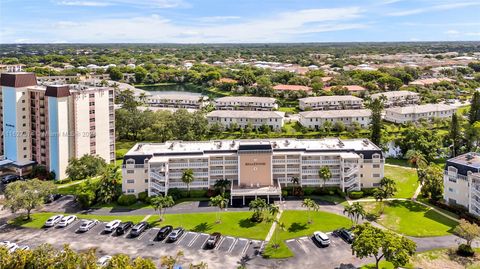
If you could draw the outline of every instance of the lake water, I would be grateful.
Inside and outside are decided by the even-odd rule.
[[[139,88],[147,91],[153,95],[179,95],[200,96],[205,96],[207,95],[203,93],[202,94],[203,90],[201,87],[197,87],[192,85],[184,84],[174,84],[170,85],[161,85],[151,86],[137,87]]]

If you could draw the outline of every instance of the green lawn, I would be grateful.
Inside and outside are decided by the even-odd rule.
[[[61,214],[61,213],[55,213],[50,212],[46,213],[35,213],[31,215],[31,220],[25,220],[23,216],[18,217],[11,221],[10,223],[14,225],[29,228],[38,228],[36,229],[42,228],[44,224],[47,219],[54,215]],[[131,221],[137,223],[143,220],[146,216],[114,216],[110,215],[106,216],[96,215],[74,214],[80,219],[95,219],[106,222],[111,221],[117,219],[124,221]],[[64,215],[72,215],[70,214],[66,214],[62,213]]]
[[[293,252],[289,249],[287,245],[282,240],[278,240],[278,246],[274,247],[274,240],[271,240],[267,246],[266,246],[262,255],[264,258],[271,259],[280,259],[292,257],[294,256]]]
[[[219,213],[222,222],[218,224],[216,222],[216,215],[215,211],[210,213],[199,213],[177,214],[165,214],[163,222],[158,222],[159,216],[155,215],[150,218],[151,223],[156,226],[172,225],[172,226],[176,227],[180,226],[191,231],[208,233],[219,232],[226,235],[255,239],[264,240],[271,226],[271,223],[264,222],[260,223],[255,223],[250,221],[253,212],[223,212]]]
[[[132,205],[125,206],[123,205],[118,205],[117,203],[103,204],[94,205],[90,208],[94,208],[98,209],[100,208],[111,209],[129,209],[131,210],[149,208],[153,208],[151,205],[143,203],[139,201],[138,201]]]
[[[285,240],[293,238],[312,235],[314,231],[328,232],[343,227],[350,227],[352,223],[348,218],[335,214],[322,211],[312,212],[311,213],[312,224],[308,224],[308,212],[304,210],[288,210],[283,212],[280,222],[285,224],[285,230],[279,232],[278,237],[280,239]]]
[[[452,233],[454,228],[458,223],[420,204],[410,201],[390,201],[385,203],[384,212],[377,222],[387,228],[402,234],[418,237],[439,236],[448,235]],[[379,203],[374,202],[365,204],[367,211],[372,212],[378,211],[381,207]]]
[[[279,109],[278,110],[282,112],[294,114],[299,112],[299,110],[295,107],[279,107]]]
[[[418,180],[417,174],[415,170],[410,168],[406,168],[395,166],[389,165],[385,165],[384,173],[385,177],[388,177],[392,179],[396,182],[397,191],[394,196],[396,198],[412,198],[415,192],[419,185]]]

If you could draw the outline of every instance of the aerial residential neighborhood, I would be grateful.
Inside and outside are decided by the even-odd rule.
[[[1,1],[0,9],[0,269],[54,268],[197,269],[315,268],[362,269],[425,268],[480,268],[480,41],[478,17],[480,5],[477,1],[430,0],[274,1],[148,0],[56,1]]]

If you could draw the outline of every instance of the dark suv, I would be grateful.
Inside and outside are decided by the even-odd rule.
[[[173,228],[173,227],[169,225],[161,228],[158,232],[155,238],[156,241],[161,241],[165,239],[168,235],[169,234],[172,232]]]
[[[6,175],[1,178],[1,182],[4,184],[9,184],[9,183],[17,181],[21,179],[21,177],[17,175]]]
[[[344,228],[341,228],[341,229],[334,231],[334,234],[339,237],[343,239],[346,242],[350,244],[352,244],[354,240],[354,236],[352,232],[351,231]]]
[[[148,228],[148,223],[144,221],[139,223],[133,227],[130,233],[130,237],[136,237],[138,236]]]
[[[133,222],[129,221],[125,222],[122,222],[116,229],[116,233],[117,235],[121,235],[125,233],[129,229],[133,226]]]

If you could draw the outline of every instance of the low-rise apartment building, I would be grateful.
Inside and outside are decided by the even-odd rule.
[[[389,108],[385,109],[385,115],[384,119],[391,122],[403,124],[409,122],[416,122],[422,119],[431,120],[435,118],[449,118],[456,112],[457,108],[455,107],[443,104],[423,104],[425,105],[420,105],[401,107],[397,107]]]
[[[331,122],[332,126],[337,122],[342,122],[346,126],[350,126],[357,122],[361,127],[365,127],[369,125],[371,120],[371,110],[367,109],[358,109],[354,110],[326,110],[299,112],[299,121],[301,125],[308,128],[317,129],[323,127],[325,122]]]
[[[419,104],[420,100],[420,94],[413,92],[409,91],[405,91],[401,90],[403,91],[393,91],[385,92],[374,94],[371,95],[371,99],[374,100],[379,98],[383,98],[385,99],[384,103],[385,107],[396,107],[401,106],[414,105]]]
[[[244,128],[250,124],[253,128],[258,128],[264,125],[270,126],[273,130],[277,130],[282,128],[284,124],[284,117],[285,113],[277,111],[252,111],[230,110],[216,110],[207,114],[207,119],[210,124],[218,123],[226,127],[230,127],[234,122],[239,128]]]
[[[136,145],[125,155],[122,169],[123,179],[122,189],[124,193],[135,194],[146,191],[150,195],[166,194],[172,188],[186,189],[187,185],[181,181],[182,173],[187,169],[193,170],[195,180],[189,185],[193,189],[203,189],[212,188],[217,180],[228,179],[231,183],[231,199],[242,199],[245,205],[245,199],[259,197],[271,198],[281,196],[281,186],[291,185],[291,178],[297,177],[301,186],[327,186],[338,187],[345,191],[349,191],[378,186],[384,174],[384,159],[381,149],[366,139],[357,139],[343,140],[334,138],[303,140],[286,138],[282,139],[199,141],[170,141],[158,144],[150,143],[141,143]],[[319,177],[318,172],[321,167],[328,167],[333,176],[325,182]]]
[[[60,85],[38,86],[34,73],[17,72],[19,73],[3,73],[0,82],[2,94],[2,114],[1,119],[3,131],[3,158],[0,162],[0,170],[20,174],[27,174],[34,164],[44,165],[50,171],[55,172],[57,179],[67,178],[65,172],[69,159],[75,157],[80,157],[86,154],[97,155],[109,162],[115,159],[114,89],[107,87],[92,87],[77,85]]]
[[[480,156],[476,153],[467,153],[447,160],[444,172],[444,198],[447,203],[454,205],[461,205],[467,208],[470,213],[480,216]]]
[[[265,111],[269,111],[279,109],[275,98],[265,97],[238,96],[233,97],[232,95],[228,97],[222,97],[215,100],[215,108],[218,110],[244,110]]]
[[[363,100],[357,97],[349,95],[339,95],[337,96],[328,96],[310,97],[299,99],[299,106],[300,110],[334,110],[355,109],[359,109],[363,108]]]
[[[204,96],[190,95],[184,94],[186,95],[152,95],[146,96],[146,103],[150,106],[156,107],[175,108],[196,109],[200,109],[205,106],[208,99],[208,97]]]

